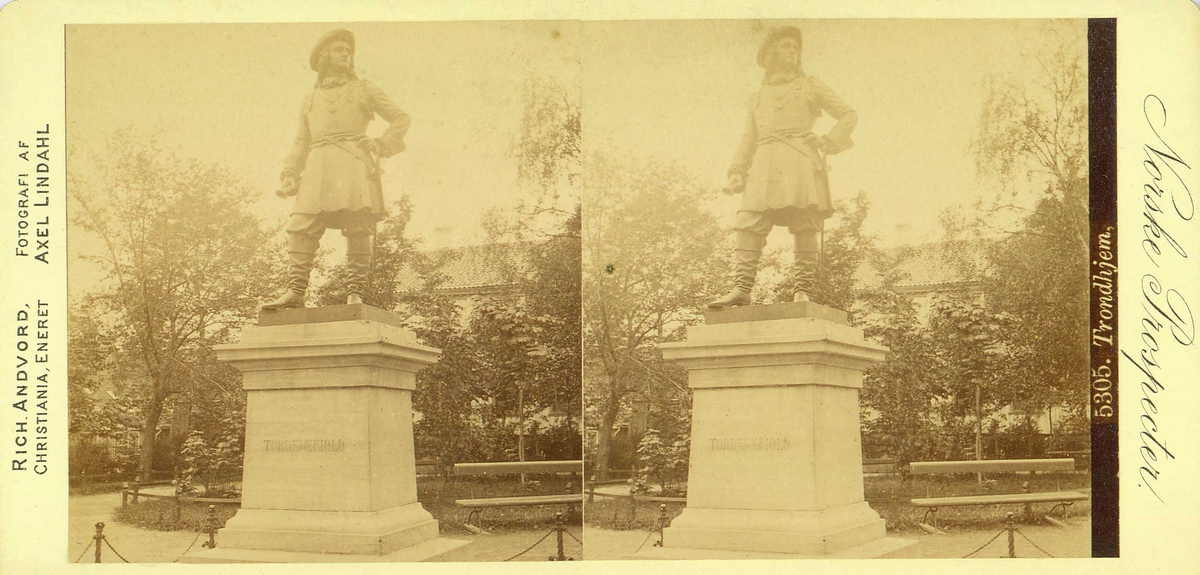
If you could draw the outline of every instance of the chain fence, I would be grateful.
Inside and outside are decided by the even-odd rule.
[[[1027,542],[1039,551],[1049,557],[1054,559],[1054,556],[1031,539],[1023,532],[1015,526],[1013,515],[1010,511],[1007,515],[1005,528],[1001,530],[993,536],[985,543],[971,552],[963,556],[963,558],[971,558],[977,555],[1002,535],[1008,533],[1008,558],[1017,558],[1015,540],[1015,535],[1019,535]]]
[[[116,556],[126,563],[131,563],[119,553],[107,538],[103,532],[105,525],[103,522],[97,522],[95,526],[96,531],[91,540],[74,563],[80,563],[89,550],[94,549],[95,553],[94,558],[95,563],[102,563],[102,544],[107,546]]]
[[[1032,540],[1020,530],[1018,528],[1015,532],[1023,538],[1030,544],[1037,549],[1049,557],[1054,559],[1054,556],[1048,552]]]
[[[990,539],[982,545],[973,551],[963,556],[963,558],[972,558],[988,546],[1002,535],[1008,531],[1007,528],[1001,530],[997,533]]]

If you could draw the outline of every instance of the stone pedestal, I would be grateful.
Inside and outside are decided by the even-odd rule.
[[[217,532],[217,549],[195,551],[180,559],[186,562],[239,562],[418,561],[432,559],[466,543],[438,538],[438,523],[417,501],[411,398],[417,371],[437,360],[440,350],[420,345],[395,315],[360,304],[262,313],[258,326],[244,329],[240,344],[217,347],[218,358],[240,369],[247,394],[247,420],[241,509]]]
[[[885,521],[864,501],[858,397],[865,369],[884,359],[887,348],[865,341],[861,330],[847,326],[844,312],[807,302],[731,309],[708,313],[705,325],[688,327],[686,342],[661,345],[663,355],[687,368],[693,395],[692,432],[687,507],[664,532],[664,548],[651,550],[637,558],[850,557],[880,556],[905,545],[905,540],[885,539]]]

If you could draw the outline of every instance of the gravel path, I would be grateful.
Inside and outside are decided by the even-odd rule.
[[[195,532],[148,530],[112,521],[113,510],[120,506],[121,496],[119,492],[72,497],[69,502],[68,561],[75,561],[90,543],[95,532],[95,522],[105,522],[104,532],[108,541],[120,554],[133,563],[172,563],[192,545],[200,546],[207,537]],[[507,531],[484,536],[470,534],[454,533],[445,536],[455,539],[470,540],[472,543],[454,552],[448,559],[455,561],[503,561],[526,549],[549,531],[549,526],[539,526],[536,531]],[[513,561],[545,561],[557,552],[556,536],[550,535],[531,550]],[[582,546],[564,533],[564,553],[578,561],[582,553]],[[109,563],[122,561],[106,546],[102,549],[102,563]],[[81,563],[94,562],[94,550],[88,549]],[[580,526],[568,526],[568,531],[581,539]]]
[[[151,562],[172,562],[186,550],[199,534],[194,532],[180,531],[171,532],[148,530],[112,521],[112,511],[121,504],[121,496],[119,492],[71,497],[69,501],[68,544],[68,561],[75,561],[90,543],[95,532],[95,522],[105,522],[104,533],[109,543],[130,562],[140,563]],[[102,550],[102,563],[122,562],[107,545]],[[94,549],[89,549],[81,562],[88,563],[94,561]]]
[[[960,558],[977,549],[1000,531],[1000,525],[994,530],[975,530],[951,531],[945,535],[930,535],[922,531],[898,533],[889,533],[889,536],[918,541],[894,554],[889,558]],[[1074,518],[1069,521],[1067,529],[1040,525],[1018,525],[1019,531],[1054,557],[1091,557],[1090,518]],[[619,560],[633,554],[640,545],[651,546],[657,539],[657,534],[651,535],[647,542],[647,531],[617,531],[588,526],[585,532],[586,542],[584,560]],[[1007,557],[1007,533],[987,545],[976,557],[983,558]],[[1023,558],[1047,557],[1020,535],[1015,534],[1015,556]]]

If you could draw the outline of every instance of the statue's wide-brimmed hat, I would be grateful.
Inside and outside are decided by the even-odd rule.
[[[326,46],[335,41],[345,41],[349,46],[351,53],[355,52],[355,41],[354,36],[350,31],[342,29],[335,29],[322,36],[314,46],[310,55],[310,66],[314,71],[318,71],[318,58],[320,53]]]
[[[777,41],[784,38],[794,38],[802,50],[802,34],[799,28],[792,26],[780,26],[772,28],[767,37],[761,45],[757,55],[757,61],[759,65],[765,68],[768,51],[773,44]]]

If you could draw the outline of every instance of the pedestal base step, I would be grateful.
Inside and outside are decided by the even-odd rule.
[[[769,559],[785,560],[800,559],[857,559],[884,558],[919,541],[892,537],[886,537],[825,555],[811,555],[763,552],[681,548],[682,547],[648,548],[624,558],[632,560],[724,560]]]
[[[469,541],[444,538],[436,538],[384,555],[345,554],[227,548],[193,550],[178,559],[178,563],[390,563],[413,562],[433,562],[447,560],[450,553],[470,543]]]

